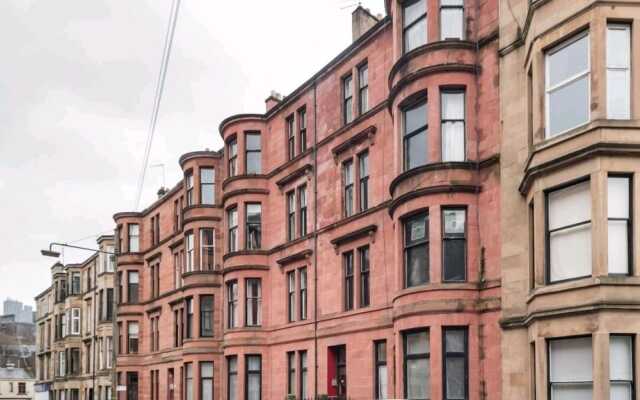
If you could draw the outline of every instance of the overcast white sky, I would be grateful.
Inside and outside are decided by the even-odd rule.
[[[132,210],[171,2],[171,0],[71,0],[59,1],[1,0],[0,5],[0,213],[0,243],[4,250],[0,265],[0,300],[10,296],[32,305],[34,296],[50,285],[50,267],[56,259],[42,257],[38,251],[52,241],[70,241],[112,231],[114,212]],[[180,177],[178,157],[185,152],[222,146],[217,127],[222,118],[239,112],[264,112],[264,100],[273,88],[287,95],[351,43],[351,9],[340,8],[357,2],[344,0],[254,0],[244,1],[182,0],[163,101],[149,164],[165,163],[167,186],[172,187]],[[149,204],[163,180],[160,168],[148,172],[142,204]],[[383,0],[361,1],[375,13],[384,13]],[[79,261],[90,254],[67,252],[65,262]],[[77,244],[95,247],[95,236]]]

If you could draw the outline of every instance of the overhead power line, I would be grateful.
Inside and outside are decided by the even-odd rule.
[[[139,175],[136,199],[134,210],[138,210],[144,185],[149,158],[155,132],[161,102],[163,94],[168,65],[171,53],[173,39],[177,22],[181,0],[172,0],[169,22],[165,36],[165,42],[155,94],[145,149],[142,168]]]

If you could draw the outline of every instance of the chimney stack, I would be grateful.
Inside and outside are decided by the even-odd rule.
[[[270,95],[269,96],[265,101],[266,105],[266,112],[268,112],[274,107],[282,101],[283,97],[282,95],[274,90],[272,90]]]
[[[375,25],[380,20],[372,14],[369,10],[364,8],[360,5],[359,6],[353,11],[352,16],[352,38],[353,42],[354,42]]]

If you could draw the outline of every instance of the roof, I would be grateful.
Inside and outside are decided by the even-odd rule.
[[[30,380],[35,378],[29,374],[22,368],[0,368],[0,379],[19,380]]]

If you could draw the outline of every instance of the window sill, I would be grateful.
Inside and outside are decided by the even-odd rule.
[[[640,277],[628,275],[608,275],[606,276],[590,276],[578,278],[552,283],[542,286],[537,287],[531,291],[526,300],[526,303],[529,304],[538,297],[548,295],[584,289],[601,286],[640,286]]]

